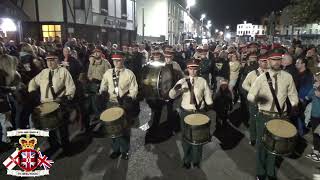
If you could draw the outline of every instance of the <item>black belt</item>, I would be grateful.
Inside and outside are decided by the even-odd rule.
[[[101,82],[101,81],[97,79],[92,79],[91,82],[97,84],[99,84],[100,86]]]
[[[274,118],[282,118],[287,116],[287,113],[283,112],[285,113],[282,113],[282,117],[280,117],[280,116],[278,112],[273,112],[269,111],[259,110],[260,113],[264,115],[269,116]]]
[[[181,107],[183,110],[189,113],[197,113],[204,112],[204,109],[200,109],[199,111],[195,109],[185,109]]]

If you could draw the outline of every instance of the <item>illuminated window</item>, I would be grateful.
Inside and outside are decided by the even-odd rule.
[[[61,37],[61,25],[42,25],[42,34],[45,42],[46,37],[47,38],[51,38],[54,39],[57,35],[60,39]]]

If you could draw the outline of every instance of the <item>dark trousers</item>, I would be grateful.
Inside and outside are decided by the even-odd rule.
[[[112,138],[112,148],[113,152],[115,152],[128,153],[129,151],[130,141],[130,137],[129,135],[125,135],[120,137],[114,138]]]
[[[49,136],[48,140],[50,145],[50,148],[55,149],[61,147],[65,149],[69,143],[69,133],[68,129],[69,123],[69,116],[70,114],[67,109],[66,105],[62,105],[61,111],[57,113],[59,114],[57,118],[63,119],[60,121],[63,122],[60,126],[56,128],[49,131]]]
[[[69,143],[69,139],[68,126],[67,124],[63,124],[63,125],[53,130],[50,130],[49,132],[49,136],[48,140],[51,149],[56,149],[60,147],[64,148],[65,149]]]
[[[126,129],[123,136],[118,137],[114,138],[112,138],[111,144],[113,152],[129,153],[130,141],[130,129]],[[110,107],[116,106],[120,107],[121,106],[117,103],[108,102],[106,106],[108,107],[106,108],[112,108]]]
[[[161,100],[147,100],[147,104],[148,104],[152,111],[151,120],[152,118],[152,124],[150,128],[151,131],[159,127],[161,116],[162,111],[163,107],[167,106],[167,117],[166,119],[169,123],[170,128],[173,128],[174,126],[174,120],[176,120],[176,119],[173,108],[173,100],[169,100],[168,102]]]
[[[263,144],[262,142],[263,132],[264,134],[265,123],[269,121],[270,120],[275,119],[274,117],[270,117],[265,115],[261,113],[258,113],[256,125],[257,139],[257,150],[256,155],[257,175],[260,176],[267,177],[265,176],[275,177],[276,175],[276,166],[275,164],[276,160],[276,156],[270,153],[265,149]]]
[[[199,164],[201,162],[202,156],[202,149],[203,145],[193,145],[188,142],[183,138],[182,143],[184,154],[184,155],[183,159],[184,163],[191,163],[191,162],[195,164]],[[179,109],[181,109],[180,114],[181,120],[181,124],[182,132],[184,132],[184,119],[187,115],[194,114],[186,111],[182,108]]]
[[[317,134],[313,133],[313,140],[314,150],[320,151],[320,136]],[[320,117],[316,118],[317,117],[311,117],[311,121],[312,131],[314,132],[317,127],[320,123]]]
[[[257,135],[256,136],[257,131],[256,133],[257,128],[256,127],[258,112],[258,107],[254,104],[248,102],[249,114],[250,114],[249,119],[250,117],[249,121],[249,125],[250,139],[252,142],[256,142],[256,137]]]

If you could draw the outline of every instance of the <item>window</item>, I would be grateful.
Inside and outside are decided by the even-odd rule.
[[[309,34],[312,34],[312,29],[310,29],[309,32]]]
[[[53,38],[57,36],[61,38],[61,25],[42,25],[42,34],[44,39],[52,37],[50,38]]]
[[[75,0],[74,3],[75,10],[76,9],[85,9],[85,0]]]
[[[101,14],[108,15],[108,0],[102,0],[100,1],[101,3]]]
[[[121,16],[123,19],[127,19],[127,0],[121,0]]]

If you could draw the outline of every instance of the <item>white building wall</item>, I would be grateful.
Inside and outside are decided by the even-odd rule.
[[[283,25],[281,26],[280,35],[292,35],[292,29],[293,31],[293,35],[316,35],[320,34],[320,24],[316,24],[317,23],[313,24],[308,24],[304,26],[298,27],[294,27],[294,28],[290,25]]]
[[[245,36],[245,35],[253,37],[256,35],[265,35],[266,33],[266,27],[262,25],[254,25],[251,23],[246,23],[246,22],[243,24],[238,24],[237,26],[237,30],[236,32],[237,36]]]
[[[134,20],[134,2],[131,0],[127,0],[127,20]]]
[[[117,0],[108,0],[108,15],[111,16],[116,17],[116,12],[115,1]]]
[[[121,0],[115,0],[116,8],[115,9],[115,13],[117,18],[121,18],[122,13],[121,10]]]
[[[41,22],[48,21],[59,22],[63,22],[63,9],[62,0],[40,0],[38,1],[39,7],[39,21]]]
[[[142,23],[144,17],[144,20],[145,28],[144,27],[145,36],[157,37],[164,36],[168,39],[168,0],[137,0],[136,2],[137,8],[136,6],[137,12],[137,23],[138,27],[137,31],[138,35],[142,36],[143,28],[143,23]],[[144,8],[144,16],[143,18],[142,12]]]

